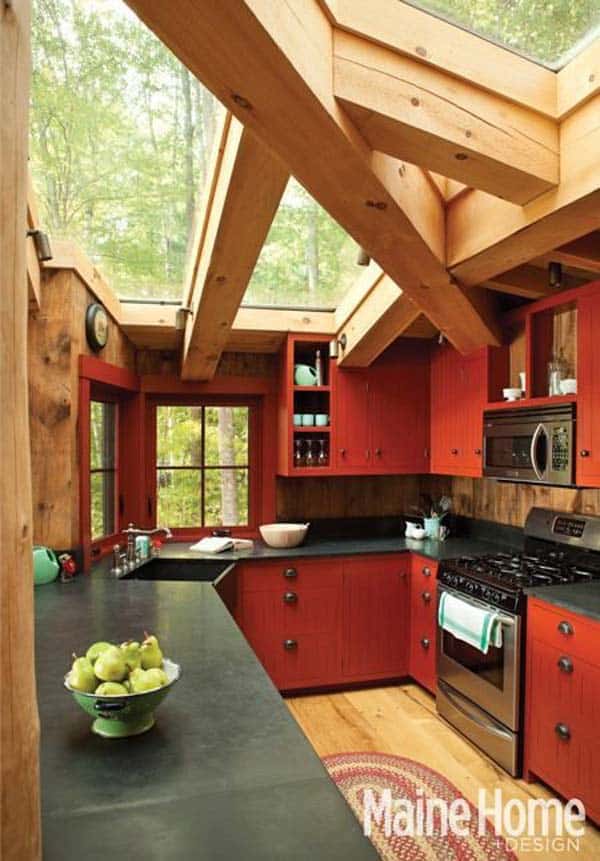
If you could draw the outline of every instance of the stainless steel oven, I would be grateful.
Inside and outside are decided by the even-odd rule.
[[[542,409],[518,408],[484,412],[484,443],[483,472],[484,476],[507,480],[543,483],[553,485],[572,485],[574,478],[574,462],[573,451],[575,436],[575,405],[568,404]]]
[[[502,630],[502,647],[491,646],[485,654],[441,628],[438,632],[438,689],[437,704],[438,712],[513,775],[518,773],[521,693],[521,656],[522,620],[519,615],[503,611],[500,615]],[[443,585],[438,585],[438,593],[445,591],[468,603],[498,612],[496,607],[454,591]]]

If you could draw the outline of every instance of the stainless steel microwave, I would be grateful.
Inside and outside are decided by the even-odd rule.
[[[499,479],[555,485],[574,485],[575,406],[571,404],[540,408],[512,408],[484,412],[483,475]]]

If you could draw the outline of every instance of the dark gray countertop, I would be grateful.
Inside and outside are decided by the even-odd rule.
[[[96,573],[67,584],[56,582],[36,589],[37,680],[41,725],[41,762],[44,859],[130,860],[252,859],[329,859],[377,859],[375,852],[340,793],[330,779],[213,587],[205,583],[118,581]],[[119,641],[142,634],[144,629],[158,633],[168,656],[181,663],[184,676],[157,711],[157,726],[142,736],[121,740],[101,739],[90,732],[90,719],[63,688],[62,679],[74,650],[80,654],[92,642],[103,639]]]
[[[457,557],[468,554],[475,555],[493,552],[507,545],[468,537],[451,537],[444,541],[406,539],[402,537],[374,537],[376,538],[310,539],[297,548],[281,550],[271,548],[259,540],[255,540],[253,550],[235,551],[227,551],[217,554],[208,554],[190,550],[191,543],[173,542],[166,543],[161,550],[161,558],[166,559],[216,561],[229,562],[273,559],[384,553],[414,552],[436,561]]]
[[[563,584],[538,588],[533,588],[526,590],[528,597],[534,597],[570,611],[584,615],[600,622],[600,581],[593,581],[588,583]]]

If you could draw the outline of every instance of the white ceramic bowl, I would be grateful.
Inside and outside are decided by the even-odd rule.
[[[519,388],[504,388],[503,391],[503,396],[506,400],[510,401],[514,401],[520,399],[523,391]]]
[[[561,380],[559,384],[560,390],[564,395],[573,394],[577,394],[577,380],[572,378]]]
[[[260,533],[265,543],[271,547],[276,548],[292,548],[301,544],[305,537],[310,524],[276,523],[272,523],[259,526]]]

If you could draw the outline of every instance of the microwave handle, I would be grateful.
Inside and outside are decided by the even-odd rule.
[[[546,434],[548,436],[547,430],[544,424],[540,423],[536,428],[531,440],[530,453],[530,457],[534,472],[540,481],[544,480],[544,476],[543,471],[540,470],[537,462],[536,455],[537,442],[542,434]]]

